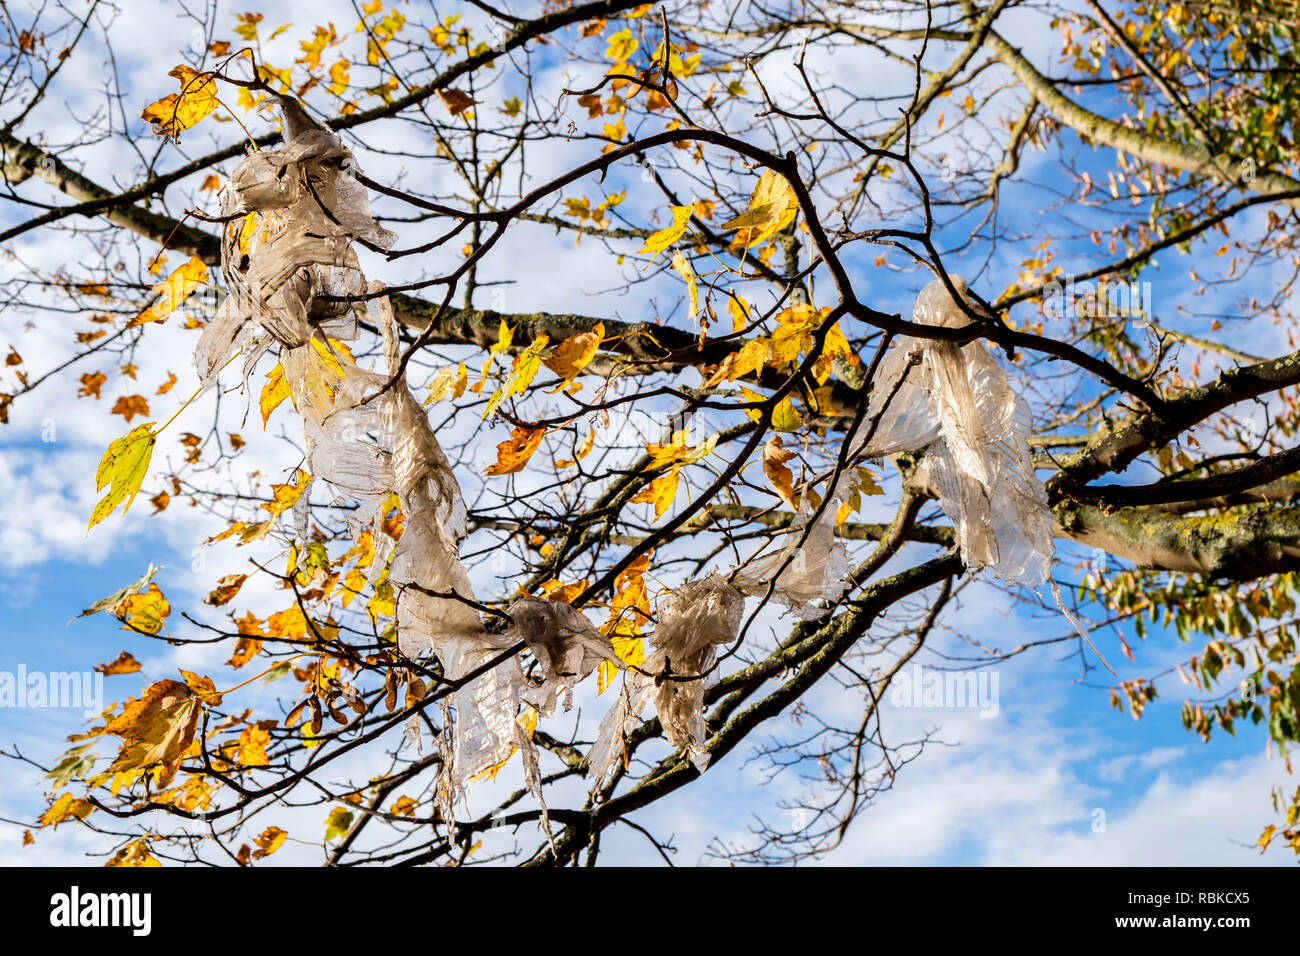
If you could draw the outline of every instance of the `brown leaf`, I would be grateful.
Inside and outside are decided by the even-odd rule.
[[[454,88],[442,89],[437,91],[439,98],[451,115],[456,116],[475,105],[476,101],[467,94]]]
[[[128,651],[122,650],[115,660],[95,666],[93,670],[107,676],[135,673],[141,671],[141,665]]]
[[[137,415],[144,417],[149,416],[149,408],[147,400],[141,395],[120,396],[111,410],[111,414],[121,414],[128,423]]]
[[[248,576],[247,574],[231,574],[222,577],[218,582],[217,587],[204,598],[204,603],[214,606],[223,606],[236,596]]]
[[[193,741],[201,710],[201,700],[187,684],[165,679],[150,686],[141,698],[128,703],[123,713],[109,722],[103,732],[122,737],[123,744],[115,760],[107,769],[108,774],[163,765],[164,779],[171,779]]]

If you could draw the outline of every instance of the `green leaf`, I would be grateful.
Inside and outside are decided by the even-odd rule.
[[[105,451],[96,473],[96,490],[101,491],[111,483],[110,491],[96,506],[90,518],[88,530],[104,519],[120,504],[124,503],[123,514],[128,510],[139,490],[148,470],[156,439],[151,422],[136,426],[126,435],[113,441]]]
[[[335,807],[327,817],[325,838],[326,842],[346,834],[350,828],[355,814],[342,807]]]
[[[88,608],[82,611],[75,619],[104,611],[110,614],[115,614],[117,610],[128,597],[143,590],[160,569],[151,563],[143,576],[131,584],[97,601]]]

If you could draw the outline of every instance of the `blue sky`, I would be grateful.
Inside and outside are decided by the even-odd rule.
[[[999,665],[999,714],[983,719],[974,710],[885,707],[881,722],[893,740],[906,740],[932,730],[936,739],[861,818],[827,862],[845,864],[1281,864],[1289,861],[1280,851],[1261,858],[1250,846],[1271,817],[1270,785],[1295,786],[1276,759],[1268,760],[1263,732],[1245,725],[1206,744],[1184,731],[1177,717],[1183,690],[1168,679],[1140,722],[1109,707],[1109,678],[1096,669],[1082,681],[1076,641],[1018,656]],[[217,667],[230,650],[172,647],[131,637],[104,615],[68,623],[82,608],[140,576],[150,562],[163,567],[156,580],[173,601],[175,634],[194,634],[177,612],[194,609],[218,576],[236,569],[242,554],[229,547],[195,551],[199,543],[226,523],[177,505],[155,518],[142,497],[128,516],[84,534],[85,519],[95,499],[92,475],[106,441],[123,430],[108,412],[115,381],[98,404],[72,399],[70,377],[21,400],[0,439],[0,478],[12,505],[0,515],[0,596],[6,613],[0,632],[0,671],[82,671],[128,648],[144,663],[148,681],[174,675],[177,666]],[[741,747],[690,786],[634,818],[659,833],[673,833],[679,864],[707,862],[709,845],[743,843],[756,816],[779,821],[783,803],[807,791],[787,775],[768,783],[762,767]],[[0,864],[78,862],[103,841],[70,825],[37,834],[36,847],[21,847],[22,831],[44,806],[40,773],[9,763],[0,774],[0,818],[0,852]],[[115,30],[131,105],[162,96],[165,72],[190,34],[167,4],[140,4],[128,13],[155,25],[148,38]],[[529,308],[575,308],[568,277],[607,264],[593,242],[576,249],[562,241],[508,247],[499,261],[527,264]],[[970,637],[999,645],[1071,633],[1064,617],[1040,612],[1031,617],[992,587],[979,583],[962,596],[961,624]],[[80,710],[0,710],[0,745],[48,762],[62,751],[61,738],[84,727]],[[60,318],[11,312],[0,314],[0,343],[13,342],[32,368],[47,367],[68,351],[70,335]],[[151,355],[139,357],[141,391],[148,395],[171,371],[182,377],[181,394],[193,387],[188,358],[194,340],[173,326],[157,329]],[[1098,634],[1101,649],[1126,678],[1161,670],[1197,650],[1154,628],[1143,645],[1127,632],[1138,662],[1124,660],[1112,635]],[[1157,307],[1170,309],[1187,293],[1186,268],[1215,269],[1213,250],[1200,244],[1187,262],[1167,253],[1145,279],[1154,282]],[[1005,204],[1011,230],[1052,232],[1053,223],[1032,213],[1043,192],[1025,185]],[[631,829],[617,826],[603,840],[608,861],[655,863],[658,855]],[[998,249],[981,290],[990,298],[1013,279],[1027,241]],[[1238,346],[1272,356],[1286,347],[1282,330],[1262,324],[1243,328]],[[1033,24],[1016,18],[1007,24],[1044,65],[1056,40],[1038,36]],[[910,277],[885,284],[875,305],[906,309],[919,281]],[[27,237],[23,255],[60,263],[70,255],[54,237]],[[638,318],[638,302],[606,296],[582,301],[581,309]],[[1057,251],[1068,273],[1091,266],[1092,247],[1084,241]],[[141,675],[107,678],[104,705],[139,692]],[[920,662],[930,667],[939,653],[970,652],[953,634],[938,634]],[[246,461],[271,473],[285,465],[274,449],[250,447]],[[272,862],[316,862],[320,847],[291,843]],[[809,705],[830,710],[850,705],[830,686],[818,687]],[[1086,554],[1062,544],[1056,572],[1066,580]],[[1022,175],[1039,183],[1055,154],[1030,154]],[[576,161],[571,147],[539,155],[540,172]],[[80,116],[94,96],[69,88],[58,103]],[[561,84],[556,64],[541,60],[539,89],[555,92]],[[185,413],[176,431],[211,416],[210,395]],[[25,210],[0,203],[0,227],[19,221]],[[53,139],[69,116],[56,110],[47,117]],[[107,144],[95,159],[100,163],[124,158]],[[500,306],[509,310],[519,293],[509,286]],[[1098,170],[1109,168],[1109,157],[1083,158]],[[366,170],[382,179],[385,162],[377,158]],[[1082,155],[1075,139],[1065,133],[1065,150]],[[855,266],[870,281],[866,258]],[[52,422],[55,441],[40,440]],[[345,3],[335,19],[350,23]],[[75,68],[94,74],[89,59]]]

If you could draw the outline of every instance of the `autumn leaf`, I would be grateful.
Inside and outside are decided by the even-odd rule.
[[[178,80],[181,88],[180,92],[171,94],[145,108],[141,114],[142,118],[153,124],[155,134],[177,137],[181,131],[193,127],[219,106],[216,85],[210,74],[200,74],[188,65],[180,64],[168,74]]]
[[[792,487],[793,475],[786,463],[795,457],[794,452],[783,448],[781,436],[777,435],[764,444],[762,464],[763,472],[784,503],[797,512],[799,505],[799,499]]]
[[[247,574],[231,574],[222,577],[218,582],[217,587],[204,598],[204,603],[214,606],[222,606],[226,604],[236,596],[248,576]]]
[[[106,676],[135,673],[141,671],[141,665],[128,651],[122,650],[115,660],[95,666],[93,670]]]
[[[147,399],[140,395],[120,396],[110,411],[114,414],[122,415],[128,423],[137,415],[143,417],[149,415],[149,408]]]
[[[163,282],[153,287],[152,292],[158,297],[152,305],[129,322],[126,328],[130,328],[153,322],[163,322],[197,289],[208,281],[208,272],[206,264],[196,256],[178,268]]]
[[[300,468],[296,474],[293,482],[271,485],[273,501],[262,503],[261,507],[269,512],[274,517],[279,515],[294,505],[311,484],[312,477]]]
[[[699,310],[697,277],[691,264],[680,251],[676,251],[672,258],[672,266],[687,283],[689,300],[689,312],[691,321],[694,326],[698,327],[698,314]]]
[[[140,699],[129,702],[123,712],[107,724],[104,733],[122,737],[123,744],[108,772],[113,773],[162,765],[164,778],[170,779],[193,741],[201,710],[201,700],[187,684],[165,678],[150,686]]]
[[[679,468],[675,467],[655,479],[630,500],[631,503],[650,503],[654,505],[656,520],[660,517],[670,508],[678,487],[679,475]]]
[[[326,826],[325,841],[328,842],[347,833],[351,826],[354,816],[352,812],[342,807],[336,807],[330,813],[325,822]]]
[[[652,253],[651,262],[661,252],[665,250],[676,242],[685,231],[695,208],[693,205],[677,206],[669,205],[673,217],[671,225],[654,233],[646,239],[643,247],[639,250],[639,254]]]
[[[491,396],[484,412],[484,417],[493,413],[503,401],[514,395],[523,393],[531,383],[539,370],[542,353],[549,341],[549,336],[542,334],[537,336],[527,349],[515,357],[511,371],[501,388],[495,391]]]
[[[497,445],[497,461],[486,470],[485,474],[497,476],[516,473],[522,470],[537,449],[546,431],[544,428],[531,428],[523,426],[513,428],[511,437]]]
[[[638,47],[638,42],[629,29],[625,28],[607,38],[607,47],[605,53],[605,58],[618,62],[625,62],[634,54]]]
[[[163,628],[165,618],[170,614],[170,605],[157,584],[151,583],[145,592],[128,596],[116,611],[117,618],[125,622],[122,628],[155,635]]]
[[[100,390],[106,382],[106,377],[103,372],[84,373],[80,378],[81,385],[77,393],[79,397],[92,397],[96,399],[101,399]]]
[[[475,100],[467,94],[454,88],[437,90],[437,94],[442,103],[451,115],[457,116],[476,104]]]
[[[591,331],[572,336],[561,342],[543,362],[546,367],[567,383],[573,380],[594,358],[604,337],[604,322],[598,322]]]
[[[739,230],[731,243],[731,248],[734,253],[765,241],[790,224],[798,211],[798,201],[793,189],[784,177],[770,170],[764,170],[751,196],[747,212],[723,224],[724,230]]]
[[[125,436],[116,440],[109,445],[98,467],[96,475],[96,490],[100,491],[111,483],[110,491],[96,506],[91,515],[88,528],[92,528],[106,517],[120,504],[124,503],[123,514],[129,509],[147,473],[156,438],[151,429],[154,422],[138,425]]]
[[[51,826],[57,829],[58,824],[71,819],[83,820],[87,817],[97,808],[87,800],[75,798],[70,794],[64,793],[38,818],[37,823],[42,828]]]
[[[278,827],[272,826],[264,830],[254,841],[258,848],[253,854],[253,859],[262,859],[275,853],[285,841],[288,832]]]
[[[122,848],[106,863],[104,867],[129,867],[133,868],[160,867],[161,863],[151,853],[145,840],[136,840]]]
[[[131,595],[137,593],[145,588],[159,569],[150,563],[145,573],[135,582],[97,601],[79,614],[78,618],[88,616],[103,611],[114,615],[123,602]]]
[[[259,405],[262,415],[265,429],[271,413],[286,399],[291,397],[291,393],[285,377],[282,364],[276,364],[267,375],[267,380],[260,394]]]

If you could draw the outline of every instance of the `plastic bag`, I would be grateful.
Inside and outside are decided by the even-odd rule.
[[[982,343],[976,340],[964,345],[905,337],[896,342],[882,363],[874,384],[866,421],[881,417],[875,432],[857,454],[872,458],[908,450],[926,450],[918,480],[927,479],[953,524],[963,560],[971,571],[988,568],[1008,583],[1038,587],[1047,579],[1054,550],[1054,524],[1043,486],[1034,471],[1027,444],[1033,426],[1027,404],[1011,389],[1005,374]],[[954,328],[964,327],[970,320],[940,279],[928,284],[918,296],[912,318],[918,323]],[[952,276],[953,286],[966,298],[966,282],[959,276]]]

